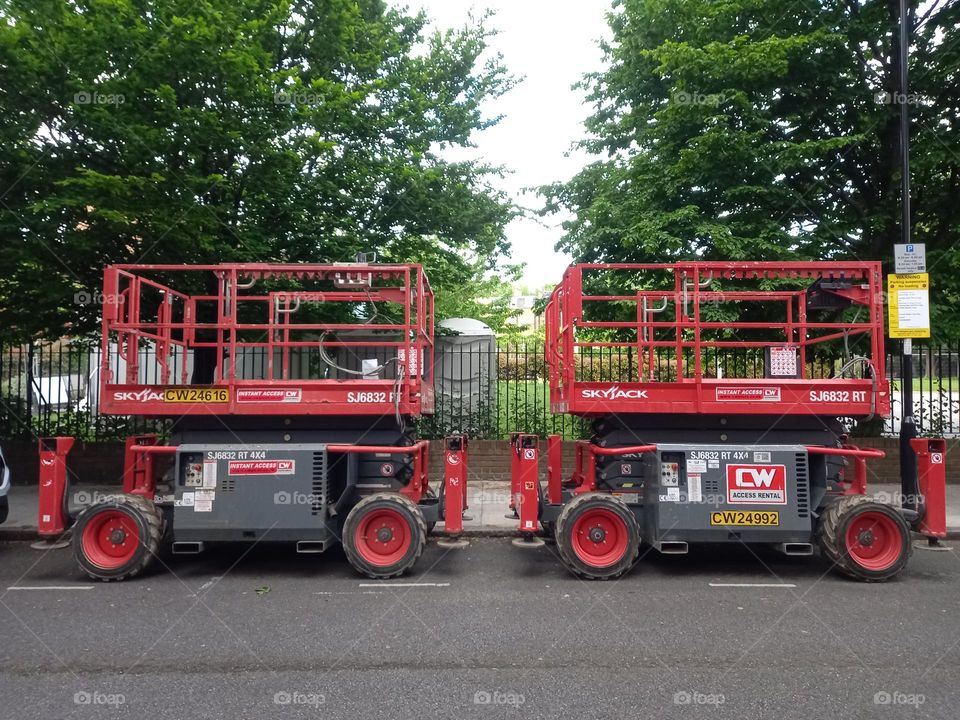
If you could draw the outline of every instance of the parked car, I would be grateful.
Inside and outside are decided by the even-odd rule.
[[[8,496],[11,484],[10,475],[10,470],[3,456],[2,449],[0,449],[0,523],[3,523],[7,518],[9,510]]]

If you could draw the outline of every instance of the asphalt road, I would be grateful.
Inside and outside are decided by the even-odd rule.
[[[195,558],[171,558],[140,579],[120,584],[89,583],[75,567],[69,550],[38,552],[21,543],[0,543],[0,718],[294,718],[647,718],[960,718],[960,552],[916,552],[908,570],[895,582],[869,586],[837,577],[817,558],[785,558],[769,551],[755,555],[743,548],[697,548],[687,557],[646,556],[625,579],[587,584],[565,573],[551,548],[516,550],[505,539],[474,539],[468,549],[449,551],[430,544],[414,575],[382,584],[356,577],[338,550],[323,556],[297,556],[284,548],[259,547],[217,551]]]

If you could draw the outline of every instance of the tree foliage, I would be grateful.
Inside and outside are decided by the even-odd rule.
[[[547,187],[545,213],[565,209],[574,214],[559,245],[581,261],[665,262],[682,258],[744,259],[890,259],[900,231],[898,4],[897,0],[617,0],[609,17],[614,39],[605,47],[606,69],[584,79],[594,111],[587,123],[589,137],[580,144],[598,158],[567,183]],[[960,3],[927,0],[912,3],[911,89],[913,213],[914,241],[927,243],[934,288],[935,327],[955,336],[960,330],[953,311],[960,294],[960,130]]]
[[[313,262],[351,260],[356,252],[376,250],[386,261],[422,261],[436,289],[481,283],[507,248],[503,230],[515,210],[491,184],[501,170],[478,163],[443,161],[445,147],[469,145],[472,134],[497,121],[483,116],[480,106],[513,85],[498,57],[485,60],[489,33],[482,18],[460,29],[426,34],[426,16],[391,8],[380,0],[0,0],[0,263],[0,326],[8,337],[55,336],[68,324],[77,333],[95,328],[99,307],[74,300],[96,295],[105,263],[203,263],[227,261]]]

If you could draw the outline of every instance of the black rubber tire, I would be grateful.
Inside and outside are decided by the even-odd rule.
[[[91,578],[103,581],[120,581],[132,578],[143,572],[157,555],[163,530],[163,521],[161,511],[152,500],[136,495],[122,495],[114,499],[91,506],[82,512],[73,528],[73,536],[72,543],[75,557],[80,568]],[[98,566],[85,553],[82,540],[86,526],[99,514],[108,511],[119,511],[129,516],[137,526],[140,540],[137,550],[129,560],[121,566],[109,569]]]
[[[414,565],[422,554],[426,544],[427,528],[422,514],[416,504],[401,494],[393,492],[385,492],[371,495],[363,498],[350,510],[343,525],[342,542],[348,561],[359,572],[373,579],[387,579],[400,576]],[[404,519],[411,534],[410,547],[402,558],[389,565],[381,566],[370,562],[361,555],[355,543],[356,532],[361,521],[365,515],[380,508],[388,508],[399,513]]]
[[[912,541],[910,528],[903,516],[893,506],[875,501],[863,495],[853,495],[842,497],[832,502],[822,511],[817,528],[817,541],[822,554],[840,572],[855,579],[866,582],[882,582],[890,579],[902,571],[907,564],[912,553]],[[850,555],[846,542],[847,529],[851,521],[864,512],[879,512],[893,520],[901,535],[901,544],[900,553],[895,562],[885,569],[877,570],[866,568]]]
[[[173,534],[174,506],[172,501],[168,504],[158,504],[157,506],[161,514],[162,521],[161,538],[158,552],[161,557],[168,557],[172,556],[172,546],[174,541]],[[161,497],[174,494],[174,489],[172,484],[159,484],[155,490],[155,497]]]
[[[594,580],[606,580],[620,577],[632,567],[639,553],[640,539],[639,525],[633,513],[627,505],[614,496],[602,493],[587,493],[574,498],[564,506],[556,522],[555,537],[561,559],[566,567],[574,574],[582,578]],[[596,567],[585,562],[578,557],[573,547],[573,539],[572,534],[578,518],[586,512],[600,508],[614,512],[622,520],[627,530],[627,546],[621,560],[605,567]]]

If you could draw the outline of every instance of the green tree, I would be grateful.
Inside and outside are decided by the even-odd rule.
[[[609,17],[614,40],[605,47],[607,68],[583,80],[594,108],[582,146],[599,158],[569,182],[544,188],[546,213],[564,209],[574,214],[559,245],[581,261],[667,262],[682,258],[778,259],[889,258],[899,235],[898,58],[897,0],[617,0]],[[912,3],[911,87],[914,240],[927,243],[934,284],[935,327],[955,337],[960,327],[953,310],[960,296],[960,204],[956,202],[960,177],[960,45],[960,4],[941,0]]]
[[[204,263],[226,261],[349,261],[357,251],[377,251],[383,260],[424,262],[436,288],[482,283],[507,249],[503,228],[515,212],[505,196],[491,187],[499,168],[442,160],[444,147],[469,145],[472,134],[496,122],[481,113],[480,106],[513,85],[498,57],[484,61],[489,33],[482,18],[461,28],[427,35],[424,15],[391,8],[377,0],[0,0],[0,264],[0,327],[7,337],[57,336],[67,324],[77,333],[95,329],[100,308],[74,301],[98,290],[104,263]]]

